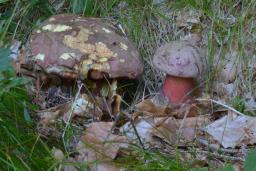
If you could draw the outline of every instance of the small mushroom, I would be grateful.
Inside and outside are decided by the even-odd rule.
[[[173,104],[179,104],[186,101],[189,97],[194,88],[195,82],[194,78],[199,77],[203,69],[203,63],[200,56],[201,56],[200,49],[192,44],[188,41],[172,41],[172,42],[165,44],[159,48],[157,50],[154,56],[153,61],[154,66],[160,70],[166,73],[166,77],[163,85],[162,90],[164,94],[169,100]]]

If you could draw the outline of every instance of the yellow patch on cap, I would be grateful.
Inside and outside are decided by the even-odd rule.
[[[86,59],[82,61],[81,66],[82,67],[78,68],[80,75],[84,80],[86,78],[91,67],[91,64],[93,64],[93,61],[90,59]]]
[[[108,58],[104,57],[101,58],[97,61],[104,63],[102,62],[107,62],[108,60]]]
[[[94,64],[93,63],[93,61],[89,59],[85,59],[87,60],[83,60],[82,63],[83,66],[88,65]]]
[[[99,42],[95,44],[96,50],[96,52],[97,56],[110,58],[111,57],[113,56],[113,52],[107,47],[107,45],[101,42]]]
[[[91,44],[84,42],[88,41],[90,35],[93,34],[90,30],[87,29],[80,26],[80,30],[77,35],[78,36],[69,35],[65,35],[63,41],[64,44],[69,47],[73,49],[76,49],[83,53],[85,53],[90,54],[95,52],[95,46]]]
[[[72,27],[71,26],[58,24],[57,25],[55,24],[49,24],[42,27],[42,29],[46,31],[57,32],[61,32],[66,31],[72,29]]]
[[[98,71],[107,71],[111,68],[110,67],[108,63],[96,63],[92,64],[92,67],[91,68]]]
[[[121,49],[125,50],[126,52],[128,50],[128,46],[125,44],[121,42],[120,45]]]

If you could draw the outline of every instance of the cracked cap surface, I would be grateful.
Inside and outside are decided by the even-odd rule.
[[[143,63],[136,48],[133,45],[127,38],[123,37],[116,33],[114,28],[110,25],[105,23],[103,19],[95,18],[86,18],[71,14],[60,14],[52,17],[42,23],[41,27],[33,32],[28,43],[29,49],[28,61],[33,61],[38,70],[43,70],[49,74],[55,74],[68,79],[85,79],[88,77],[92,77],[92,79],[103,79],[103,73],[110,78],[126,78],[133,79],[139,76],[143,70]],[[99,73],[94,77],[95,74],[90,74],[91,71]]]

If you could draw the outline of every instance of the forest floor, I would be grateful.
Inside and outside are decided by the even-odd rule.
[[[255,49],[256,39],[256,0],[143,0],[137,1],[127,0],[0,0],[0,137],[0,170],[74,170],[101,169],[116,170],[172,170],[176,171],[189,170],[242,170],[251,171],[256,170],[253,162],[256,158],[256,152],[253,148],[256,141],[255,111],[256,107],[255,79],[256,63]],[[124,113],[121,127],[133,131],[121,134],[112,133],[112,127],[115,121],[94,122],[91,118],[85,121],[80,119],[64,122],[62,118],[55,118],[51,134],[44,135],[39,128],[40,117],[34,115],[39,112],[39,106],[33,103],[26,88],[32,83],[26,78],[16,76],[15,70],[12,68],[10,55],[19,51],[9,51],[14,42],[19,40],[24,48],[31,33],[40,26],[43,21],[56,14],[71,13],[87,17],[99,17],[107,20],[134,43],[137,48],[144,63],[144,71],[139,80],[118,83],[118,87],[125,87],[122,99],[120,113]],[[155,98],[162,86],[165,75],[154,66],[152,60],[157,48],[165,43],[178,40],[187,40],[193,33],[200,34],[201,39],[200,47],[202,51],[205,68],[202,74],[197,78],[198,84],[196,91],[195,101],[178,109],[159,105]],[[104,147],[105,141],[112,141],[132,138],[137,139],[125,145],[119,143]],[[193,138],[186,138],[186,130],[193,131]],[[99,155],[95,147],[89,148],[92,144],[96,144],[96,148],[103,154]],[[90,159],[86,158],[86,154],[93,155]],[[74,96],[71,105],[78,99]],[[88,146],[80,145],[85,140]],[[93,139],[91,134],[99,138]],[[80,94],[78,89],[74,94]],[[195,106],[196,112],[191,112]],[[91,158],[97,159],[92,162]]]

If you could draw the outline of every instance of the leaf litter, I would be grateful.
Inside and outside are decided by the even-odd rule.
[[[74,156],[65,156],[61,150],[55,149],[53,153],[54,159],[72,163],[76,162],[88,164],[88,168],[92,170],[123,170],[113,163],[119,156],[119,152],[133,144],[139,144],[145,149],[149,149],[154,148],[158,143],[163,144],[165,150],[169,151],[170,147],[176,147],[180,149],[182,156],[179,157],[183,160],[195,159],[187,153],[192,154],[195,149],[198,154],[196,165],[202,166],[211,164],[210,160],[219,164],[223,164],[226,159],[236,162],[234,168],[242,166],[236,161],[243,161],[247,152],[248,147],[254,145],[256,140],[256,134],[255,117],[243,115],[232,108],[225,106],[228,110],[221,112],[221,116],[211,108],[216,105],[210,100],[204,103],[201,101],[193,101],[176,106],[172,106],[161,94],[144,100],[135,105],[134,112],[128,112],[129,118],[118,128],[112,114],[121,115],[123,111],[121,107],[121,96],[111,97],[109,101],[99,97],[91,97],[89,93],[82,93],[79,91],[77,96],[55,106],[48,108],[43,103],[47,98],[49,94],[41,94],[37,92],[36,100],[38,100],[42,110],[38,111],[39,121],[39,131],[44,135],[49,135],[57,129],[52,127],[60,119],[66,123],[75,121],[80,117],[93,120],[83,126],[85,129],[75,146],[77,154]],[[186,18],[193,15],[182,15],[182,17],[178,17],[178,27],[187,27],[191,29],[193,24],[200,24],[200,19],[202,14],[189,10],[189,14],[194,12],[196,18]],[[223,90],[217,90],[220,96],[231,96],[234,91],[234,87],[233,83],[224,84],[226,81],[218,83],[217,87]],[[78,170],[73,166],[65,166],[63,170]],[[17,72],[20,73],[18,64],[14,63]],[[209,153],[213,156],[214,160],[209,158]],[[217,105],[223,104],[220,101]],[[26,57],[23,55],[22,61]],[[252,102],[251,106],[256,104]]]

